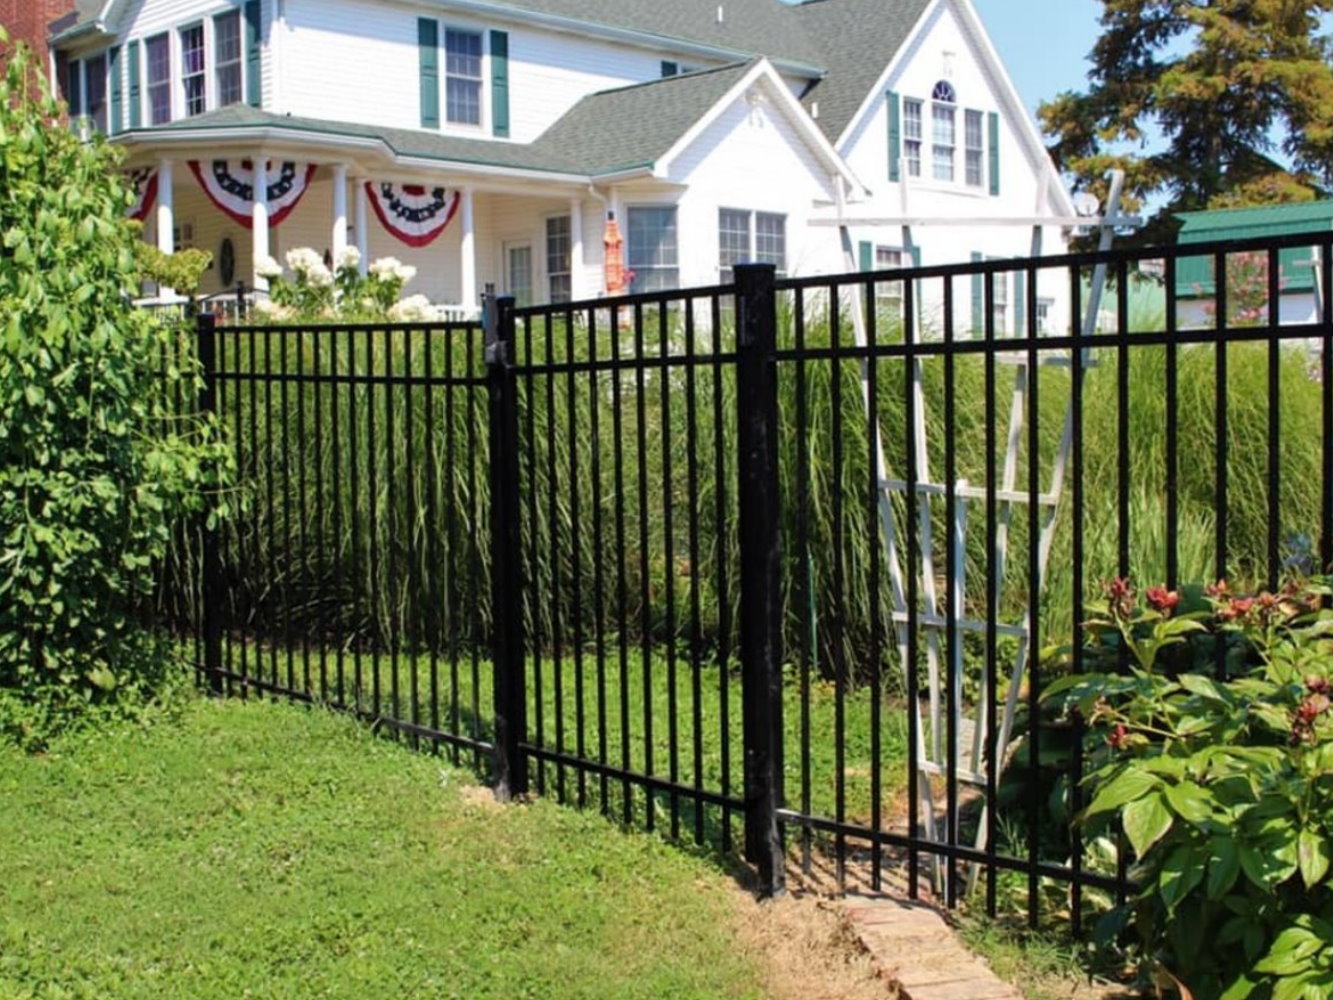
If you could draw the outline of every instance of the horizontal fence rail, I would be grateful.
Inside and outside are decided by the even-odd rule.
[[[844,887],[896,885],[955,904],[972,895],[991,912],[1066,913],[1077,927],[1131,891],[1123,842],[1084,842],[1074,818],[1084,804],[1082,779],[1099,749],[1081,720],[1061,716],[1041,699],[1051,679],[1084,669],[1086,612],[1113,577],[1177,588],[1228,580],[1234,591],[1265,589],[1333,565],[1333,320],[1327,300],[1333,235],[1310,236],[784,279],[766,265],[738,265],[733,284],[536,307],[491,298],[482,324],[225,326],[202,317],[192,338],[206,375],[198,405],[216,412],[241,470],[242,513],[213,533],[184,528],[158,600],[217,691],[289,695],[346,709],[490,773],[502,795],[547,794],[753,862],[762,892],[779,892],[789,871]]]

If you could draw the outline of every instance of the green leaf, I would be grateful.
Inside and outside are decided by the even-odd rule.
[[[1149,849],[1170,831],[1175,819],[1166,806],[1162,795],[1158,793],[1148,795],[1129,803],[1123,811],[1122,818],[1125,831],[1138,857],[1143,858]]]
[[[1205,860],[1192,845],[1179,845],[1172,851],[1163,864],[1158,877],[1158,884],[1162,902],[1166,905],[1169,914],[1173,914],[1178,904],[1194,890],[1203,879],[1205,868]]]
[[[1312,957],[1329,945],[1313,932],[1301,927],[1288,927],[1277,936],[1265,957],[1253,966],[1255,971],[1284,976],[1289,976],[1308,969]]]
[[[1128,803],[1152,791],[1160,785],[1160,779],[1132,766],[1128,766],[1116,777],[1100,789],[1085,812],[1085,819],[1102,813],[1118,809]]]
[[[1298,837],[1298,862],[1302,878],[1307,888],[1312,888],[1324,879],[1328,873],[1330,865],[1330,852],[1327,840],[1314,830],[1308,827],[1301,830]]]
[[[1168,803],[1178,816],[1190,823],[1200,825],[1211,819],[1213,813],[1211,796],[1203,787],[1193,782],[1187,781],[1172,785],[1168,785],[1164,791]]]
[[[1213,837],[1210,842],[1213,856],[1209,864],[1205,891],[1208,899],[1214,901],[1221,899],[1234,886],[1240,871],[1239,852],[1234,840],[1228,837]]]

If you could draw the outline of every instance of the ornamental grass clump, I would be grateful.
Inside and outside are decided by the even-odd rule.
[[[1107,601],[1087,625],[1093,638],[1088,654],[1100,672],[1064,678],[1049,687],[1044,696],[1087,721],[1090,803],[1078,819],[1089,839],[1112,832],[1118,819],[1135,859],[1130,875],[1136,890],[1126,905],[1108,912],[1099,928],[1104,939],[1130,940],[1145,968],[1184,985],[1197,1000],[1289,1000],[1333,996],[1333,710],[1333,614],[1326,607],[1333,591],[1326,583],[1290,583],[1279,590],[1238,595],[1224,581],[1195,596],[1153,587],[1140,596],[1127,580],[1107,585]]]
[[[24,46],[11,51],[0,29],[0,51],[10,58],[0,85],[0,480],[0,734],[39,749],[58,731],[103,715],[140,715],[159,703],[175,675],[171,645],[141,625],[156,571],[185,517],[226,512],[208,497],[227,472],[225,455],[212,422],[172,409],[171,401],[197,398],[197,368],[161,321],[129,304],[140,277],[135,252],[137,232],[124,216],[132,195],[118,174],[119,154],[100,140],[85,144],[56,124],[60,113]]]

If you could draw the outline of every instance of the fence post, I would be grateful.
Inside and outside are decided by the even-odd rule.
[[[218,529],[209,525],[205,514],[200,526],[201,548],[201,586],[202,620],[200,624],[203,646],[204,670],[210,692],[215,695],[223,694],[222,661],[221,647],[223,583]],[[217,415],[217,359],[216,316],[202,311],[195,318],[196,340],[196,354],[200,367],[202,380],[198,400],[200,416]]]
[[[761,896],[780,895],[785,889],[784,852],[777,814],[783,800],[783,726],[782,717],[780,545],[777,406],[775,266],[769,264],[746,264],[735,267],[738,364],[737,368],[740,578],[740,654],[742,670],[746,858],[757,867]]]
[[[492,607],[495,734],[495,795],[503,802],[525,794],[528,786],[527,761],[520,745],[526,734],[526,702],[523,622],[521,600],[521,558],[517,382],[513,368],[516,342],[513,298],[485,295],[483,315],[489,403],[489,445]]]

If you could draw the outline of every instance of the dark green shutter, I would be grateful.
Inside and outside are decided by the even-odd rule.
[[[989,186],[991,196],[996,196],[1000,195],[999,118],[997,113],[991,111],[988,115]]]
[[[260,0],[247,0],[244,10],[245,32],[246,90],[246,100],[248,105],[257,108],[262,106],[262,13]]]
[[[901,118],[900,99],[898,94],[889,91],[886,97],[888,124],[888,176],[890,182],[898,182],[900,178],[901,136]]]
[[[123,89],[120,54],[122,50],[118,47],[114,47],[110,51],[108,64],[109,68],[110,88],[110,104],[109,135],[115,135],[122,131],[123,125]]]
[[[912,245],[909,249],[913,268],[921,268],[921,250],[919,246]]]
[[[972,302],[972,326],[975,334],[981,334],[984,330],[984,275],[978,270],[972,276],[971,286]],[[970,259],[975,263],[983,262],[984,258],[982,253],[973,251]]]
[[[499,137],[508,137],[510,132],[509,80],[508,63],[508,32],[492,29],[490,36],[492,71],[491,75],[492,89],[492,134]]]
[[[663,78],[675,76],[679,74],[679,67],[677,63],[673,61],[662,61],[660,67],[660,74]]]
[[[1026,300],[1027,284],[1027,276],[1026,271],[1015,272],[1014,279],[1015,328],[1020,336],[1027,332],[1027,304]]]
[[[84,65],[83,60],[71,60],[68,65],[66,80],[66,96],[70,119],[75,119],[84,113],[82,102],[82,84]]]
[[[437,20],[421,17],[418,21],[419,55],[420,61],[421,123],[423,127],[438,128],[440,123],[439,44]]]
[[[129,129],[135,129],[140,128],[142,123],[141,112],[140,46],[139,40],[134,40],[128,43],[127,63],[129,82],[128,92],[129,98]]]
[[[868,241],[860,241],[858,245],[859,270],[863,272],[874,270],[874,251],[873,244]]]

